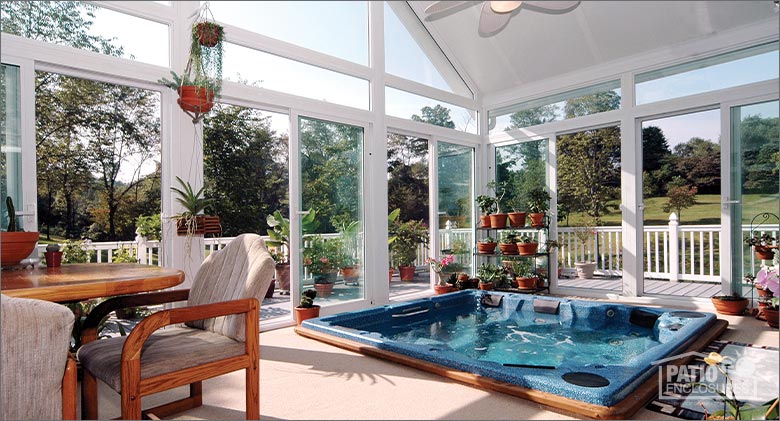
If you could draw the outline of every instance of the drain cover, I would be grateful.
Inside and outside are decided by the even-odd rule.
[[[624,341],[620,339],[614,338],[612,339],[611,339],[607,342],[612,346],[622,346],[624,343]]]
[[[567,382],[578,386],[595,388],[608,386],[610,384],[609,380],[602,376],[593,373],[583,372],[571,372],[563,375],[562,378]]]
[[[684,318],[703,318],[707,316],[703,313],[691,311],[673,311],[675,312],[670,312],[669,315],[673,317]]]

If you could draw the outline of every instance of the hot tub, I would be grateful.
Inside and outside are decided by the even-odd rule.
[[[596,418],[621,418],[638,410],[657,390],[655,362],[690,350],[692,346],[702,348],[725,328],[726,323],[707,313],[535,296],[523,294],[467,290],[414,301],[350,312],[304,321],[299,333],[343,347],[435,372],[457,380],[513,394],[552,406],[565,411]]]

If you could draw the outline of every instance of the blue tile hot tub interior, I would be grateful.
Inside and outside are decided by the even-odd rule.
[[[467,290],[414,301],[339,314],[305,321],[303,327],[429,362],[519,386],[598,405],[609,407],[622,400],[656,371],[652,362],[679,353],[701,332],[715,322],[714,314],[545,297],[522,294]]]

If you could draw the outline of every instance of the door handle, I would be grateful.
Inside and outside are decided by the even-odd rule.
[[[739,204],[742,202],[738,200],[725,200],[727,201],[723,201],[722,204]]]
[[[296,214],[301,215],[307,215],[311,212],[307,210],[308,211],[296,211]]]

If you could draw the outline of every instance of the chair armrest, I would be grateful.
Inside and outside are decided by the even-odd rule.
[[[100,323],[111,312],[118,309],[148,305],[155,305],[187,300],[189,296],[189,289],[176,290],[112,297],[101,303],[92,310],[87,317],[82,327],[81,336],[83,345],[84,344],[97,340],[97,330]]]
[[[123,347],[121,360],[123,366],[130,361],[134,360],[140,366],[140,359],[142,347],[148,338],[157,330],[165,326],[198,320],[243,313],[247,319],[247,330],[250,331],[250,326],[254,326],[256,331],[257,324],[249,321],[259,319],[259,302],[255,297],[243,299],[164,310],[154,313],[138,323],[128,336]]]

